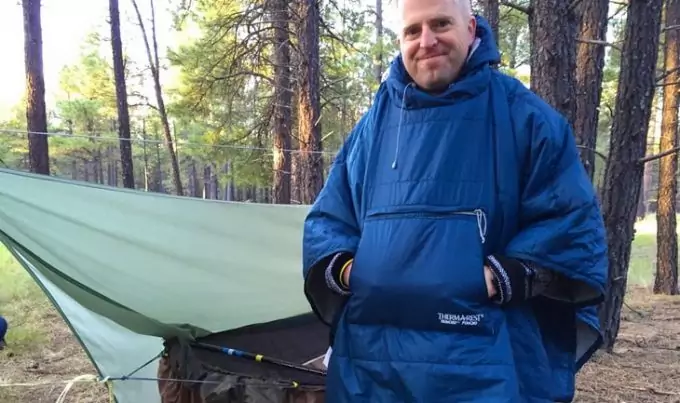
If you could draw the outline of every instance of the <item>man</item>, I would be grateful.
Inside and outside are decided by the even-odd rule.
[[[594,306],[602,300],[607,268],[607,250],[603,224],[593,188],[580,162],[571,130],[564,118],[516,80],[491,68],[500,58],[487,21],[472,14],[469,0],[403,0],[401,7],[400,55],[393,61],[369,111],[362,117],[338,154],[325,185],[311,209],[304,226],[303,254],[306,297],[319,317],[334,328],[327,380],[327,402],[424,402],[570,402],[574,394],[574,375],[601,342]]]

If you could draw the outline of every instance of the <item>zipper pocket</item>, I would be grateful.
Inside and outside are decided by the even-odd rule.
[[[486,239],[487,225],[487,220],[485,212],[480,208],[472,210],[450,211],[443,211],[439,212],[435,211],[406,211],[369,213],[365,219],[365,221],[394,219],[415,219],[419,218],[430,219],[446,219],[457,216],[472,216],[476,217],[479,235],[483,245]]]

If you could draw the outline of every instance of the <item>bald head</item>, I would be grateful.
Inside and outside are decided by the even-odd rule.
[[[457,10],[463,18],[468,18],[473,16],[471,0],[437,0],[437,2],[449,5]],[[403,29],[406,20],[408,16],[408,10],[419,4],[422,4],[422,0],[398,0],[399,24],[400,34]]]
[[[400,20],[399,41],[400,51],[406,70],[420,88],[435,91],[445,88],[456,79],[466,60],[469,49],[475,38],[476,20],[472,12],[470,0],[401,0],[400,7]]]

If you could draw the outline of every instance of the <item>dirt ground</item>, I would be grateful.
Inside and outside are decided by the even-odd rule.
[[[643,290],[635,290],[629,294],[628,307],[624,307],[623,318],[618,344],[613,355],[599,353],[582,371],[578,377],[578,391],[575,402],[594,403],[628,403],[667,402],[680,403],[680,297],[656,297]],[[79,375],[95,373],[93,367],[66,327],[53,310],[43,323],[52,323],[49,335],[50,342],[40,349],[16,353],[10,349],[0,352],[0,383],[65,381]],[[43,386],[0,388],[0,403],[53,403],[65,387],[64,382]],[[106,388],[102,384],[87,383],[74,385],[64,403],[104,403],[108,401]]]
[[[54,309],[48,310],[42,323],[49,324],[48,342],[41,347],[25,351],[14,352],[11,347],[0,352],[0,385],[4,383],[49,383],[44,385],[10,387],[6,388],[0,387],[0,403],[54,403],[65,388],[68,381],[80,375],[96,374],[94,367],[62,319]],[[68,393],[64,403],[109,403],[108,391],[105,385],[94,382],[89,383],[75,383]]]
[[[578,391],[575,402],[594,403],[680,403],[680,297],[653,296],[644,288],[628,291],[628,307],[624,306],[620,331],[613,354],[600,353],[583,368],[578,377]]]

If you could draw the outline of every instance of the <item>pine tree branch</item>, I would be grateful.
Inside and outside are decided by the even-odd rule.
[[[586,150],[595,154],[602,158],[603,160],[607,160],[607,156],[603,153],[597,150],[596,149],[581,145],[576,145],[576,147],[581,149]]]
[[[579,38],[578,37],[577,42],[590,44],[595,45],[597,45],[608,46],[621,52],[621,47],[614,43],[609,42],[601,40]]]
[[[527,15],[531,15],[532,9],[530,6],[524,6],[508,1],[501,1],[501,5],[514,9],[523,13]]]
[[[664,157],[678,152],[680,151],[680,147],[675,147],[675,148],[656,154],[642,158],[637,162],[640,164],[644,164]]]

